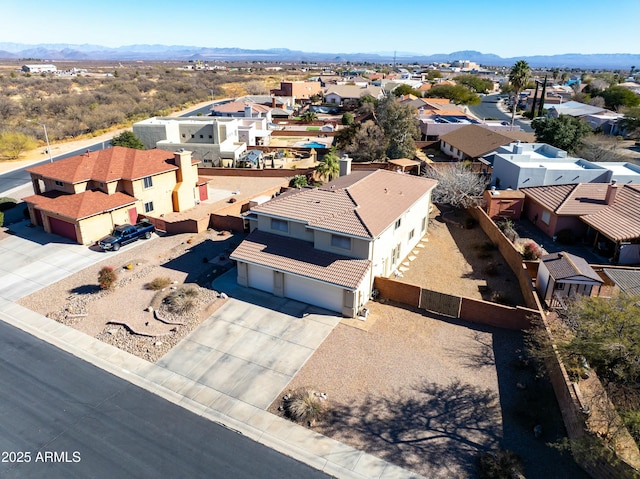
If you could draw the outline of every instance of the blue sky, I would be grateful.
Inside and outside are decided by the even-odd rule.
[[[538,0],[534,1],[506,0],[423,0],[416,2],[395,2],[351,0],[270,0],[219,1],[215,0],[111,0],[103,3],[74,0],[2,0],[0,42],[94,44],[114,47],[133,44],[153,44],[248,48],[286,48],[311,52],[353,53],[360,52],[412,52],[422,54],[445,53],[462,50],[475,50],[507,57],[541,54],[582,53],[640,53],[640,0]]]

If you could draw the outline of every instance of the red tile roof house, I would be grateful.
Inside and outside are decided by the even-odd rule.
[[[115,146],[111,148],[68,158],[28,169],[36,195],[23,198],[28,206],[31,222],[36,225],[43,226],[46,232],[60,235],[82,244],[90,244],[111,232],[115,225],[136,222],[139,213],[154,217],[176,211],[183,211],[193,207],[200,201],[208,198],[206,182],[197,176],[197,161],[192,160],[190,151],[173,153],[162,150],[138,150]]]
[[[526,188],[521,189],[525,195],[524,215],[550,237],[556,236],[562,229],[571,229],[577,241],[582,239],[597,248],[601,254],[609,255],[613,264],[640,264],[640,184],[626,184],[619,187],[614,181],[610,184],[593,184],[561,185]]]
[[[587,296],[596,295],[604,281],[597,273],[583,258],[564,252],[559,252],[542,256],[536,279],[536,289],[540,298],[550,307],[558,306],[565,307],[563,299],[572,298],[578,296]]]
[[[396,270],[404,257],[412,252],[427,230],[431,193],[436,184],[435,180],[384,170],[360,171],[345,175],[319,188],[307,188],[291,191],[251,209],[248,216],[251,233],[229,257],[237,262],[237,280],[240,285],[266,291],[278,296],[290,298],[338,312],[347,317],[356,317],[370,297],[375,276],[388,276]]]

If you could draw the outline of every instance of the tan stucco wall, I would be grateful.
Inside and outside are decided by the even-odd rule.
[[[176,175],[174,171],[169,172],[153,176],[153,186],[146,189],[143,186],[143,179],[133,181],[133,195],[142,202],[142,205],[152,200],[154,204],[154,210],[147,213],[153,216],[173,212],[172,194],[176,184]],[[145,213],[143,205],[139,210],[141,213]]]

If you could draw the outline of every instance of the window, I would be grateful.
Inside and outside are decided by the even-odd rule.
[[[277,219],[273,218],[275,219],[271,219],[271,229],[277,231],[288,232],[288,222],[283,220]]]
[[[426,215],[422,220],[421,226],[421,230],[423,233],[426,229],[427,219]]]
[[[58,186],[62,186],[60,187],[64,186],[64,183],[61,181],[55,180],[55,185]]]
[[[144,209],[145,213],[149,213],[153,211],[154,210],[154,206],[152,201],[144,203]]]
[[[565,284],[566,283],[562,283],[558,282],[560,283],[556,283],[555,289],[558,290],[564,290]]]
[[[550,220],[550,212],[548,211],[543,211],[541,217],[541,221],[547,225],[549,224]]]
[[[203,135],[201,135],[203,134],[199,135],[200,139],[203,139]]]
[[[331,246],[344,249],[350,250],[351,248],[351,239],[347,237],[338,235],[331,235]]]
[[[401,225],[401,220],[400,218],[396,220],[395,225],[395,230],[397,230]]]
[[[153,181],[151,176],[150,176],[143,178],[143,186],[145,189],[150,188],[153,186]]]
[[[408,239],[410,241],[412,240],[414,236],[414,232],[415,230],[413,229],[409,232]]]

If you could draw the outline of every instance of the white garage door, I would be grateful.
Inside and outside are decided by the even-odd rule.
[[[318,306],[336,312],[341,312],[343,303],[343,289],[337,286],[333,286],[299,277],[285,274],[285,297]]]
[[[249,264],[248,267],[248,286],[271,293],[273,293],[274,282],[273,280],[274,274],[273,270],[258,266]]]

